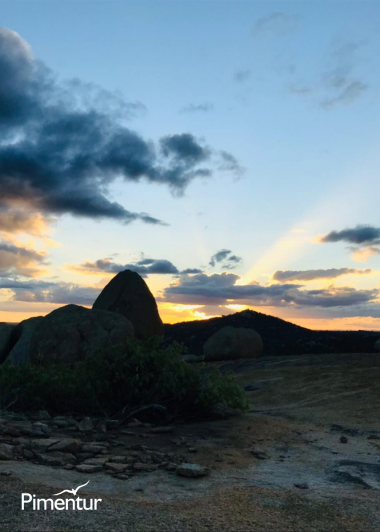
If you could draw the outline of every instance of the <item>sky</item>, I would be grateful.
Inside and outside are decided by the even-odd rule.
[[[48,313],[62,305],[73,303],[90,307],[100,291],[117,272],[128,268],[141,273],[156,298],[164,323],[203,319],[250,308],[314,329],[357,329],[380,330],[380,229],[379,210],[380,70],[377,58],[380,47],[380,3],[372,2],[305,0],[297,2],[189,0],[171,1],[78,1],[0,0],[0,321],[13,322]]]

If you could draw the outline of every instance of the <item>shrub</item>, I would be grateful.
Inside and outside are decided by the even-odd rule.
[[[74,412],[84,414],[99,413],[131,415],[137,410],[143,410],[156,404],[160,412],[165,411],[169,419],[178,416],[206,416],[215,406],[220,404],[245,411],[247,404],[245,393],[234,381],[232,377],[221,375],[217,370],[207,371],[181,361],[183,349],[179,344],[173,344],[167,347],[160,347],[158,340],[154,339],[143,342],[134,340],[97,351],[72,367],[65,365],[47,365],[43,360],[37,365],[28,364],[18,367],[6,365],[0,366],[0,396],[14,396],[12,408],[24,411],[29,410],[46,409],[54,413],[63,413]]]
[[[16,367],[7,364],[0,366],[0,396],[11,397],[13,401],[1,401],[0,408],[5,408],[9,405],[13,409],[23,411],[30,411],[42,409],[47,409],[59,413],[74,411],[80,412],[94,409],[97,405],[96,398],[90,385],[85,379],[79,368],[72,368],[62,365],[53,365],[45,367],[39,365],[27,364]]]

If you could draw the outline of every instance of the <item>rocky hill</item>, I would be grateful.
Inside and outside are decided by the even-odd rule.
[[[202,355],[203,345],[210,336],[224,326],[251,328],[256,330],[262,337],[264,345],[264,355],[282,355],[336,353],[348,353],[373,352],[375,342],[380,334],[375,332],[361,331],[313,331],[272,316],[248,310],[230,315],[206,320],[165,325],[165,338],[169,341],[176,341],[185,345],[190,354]]]

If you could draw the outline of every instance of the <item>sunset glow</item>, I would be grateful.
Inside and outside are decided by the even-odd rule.
[[[207,2],[199,4],[196,19],[190,1],[173,10],[163,5],[159,17],[146,20],[144,8],[137,3],[115,3],[116,18],[100,2],[98,10],[87,10],[85,3],[77,5],[84,19],[70,20],[70,40],[58,19],[68,17],[68,6],[59,6],[60,17],[49,10],[27,6],[22,15],[8,2],[0,37],[0,67],[10,75],[0,99],[3,140],[0,150],[0,319],[9,323],[44,314],[69,302],[90,308],[101,290],[119,272],[128,268],[141,274],[155,297],[164,323],[199,320],[249,309],[281,317],[314,329],[380,329],[380,229],[378,221],[379,124],[375,123],[378,81],[370,63],[376,61],[380,37],[372,27],[370,11],[343,10],[332,4],[324,10],[293,3],[291,18],[282,15],[282,6],[273,15],[265,3],[246,3],[244,10],[234,9],[232,3],[223,3],[216,13]],[[102,43],[90,28],[104,26]],[[36,8],[42,19],[39,25],[32,24]],[[316,27],[321,28],[318,40],[313,38]]]

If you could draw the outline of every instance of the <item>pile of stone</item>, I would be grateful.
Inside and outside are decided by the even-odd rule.
[[[24,415],[8,414],[0,418],[0,461],[29,461],[36,464],[69,470],[75,470],[84,474],[90,474],[102,472],[123,480],[127,479],[134,475],[153,472],[159,469],[190,478],[200,477],[208,474],[209,470],[195,464],[188,464],[185,456],[157,450],[140,443],[127,443],[119,438],[126,436],[148,436],[132,429],[148,429],[150,434],[171,432],[173,427],[153,427],[135,420],[131,422],[124,429],[118,420],[103,420],[88,418],[78,419],[68,416],[62,416],[51,418],[47,412],[41,411],[32,419]]]

